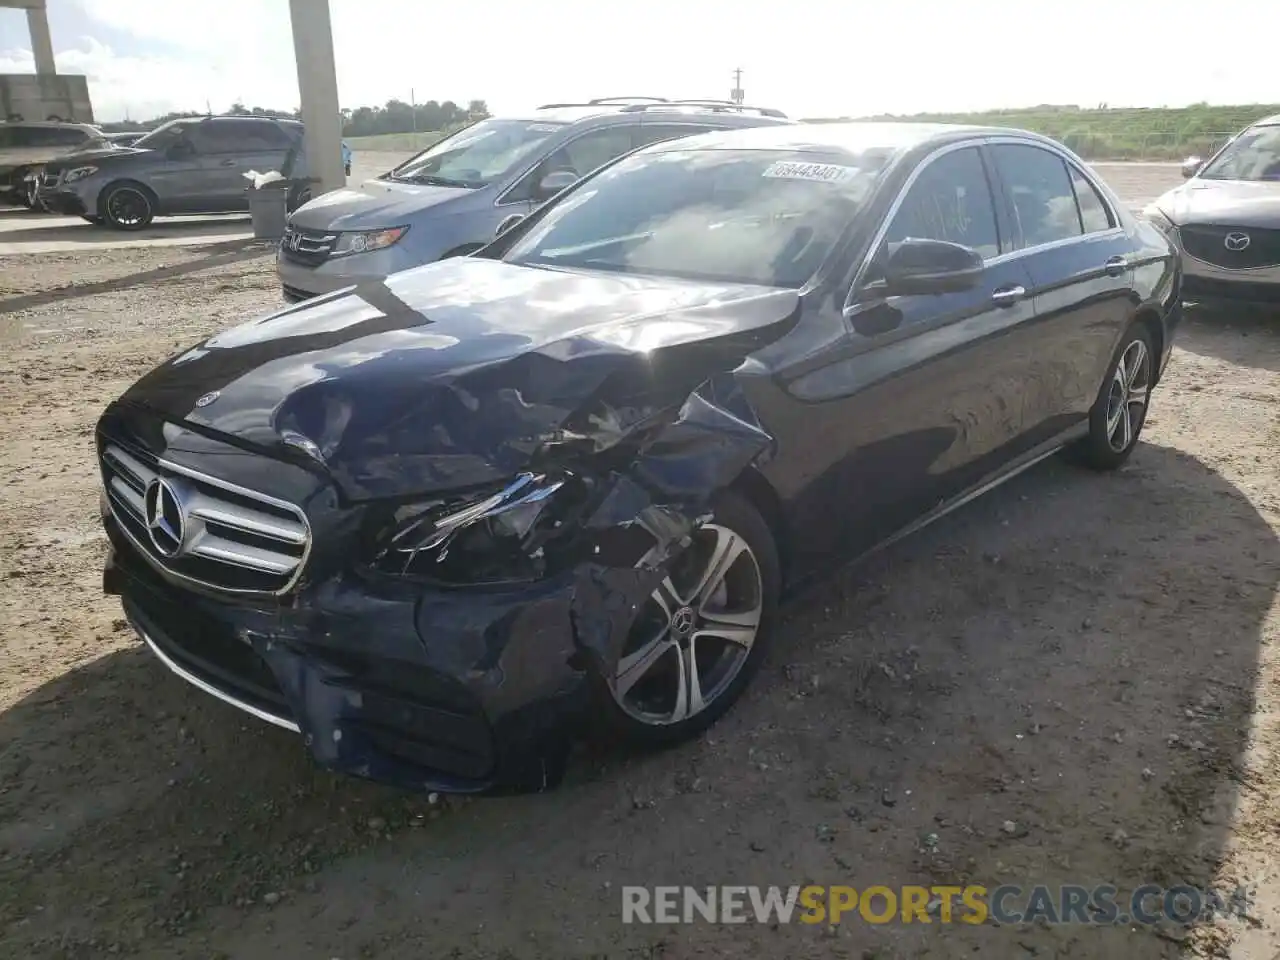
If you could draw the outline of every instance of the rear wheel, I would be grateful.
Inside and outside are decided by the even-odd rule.
[[[1158,362],[1151,333],[1142,323],[1130,327],[1121,342],[1089,418],[1089,433],[1075,448],[1079,460],[1093,469],[1110,470],[1119,467],[1128,459],[1138,442],[1145,420]]]
[[[603,711],[610,730],[622,739],[644,747],[671,744],[697,736],[731,708],[750,681],[765,655],[780,590],[780,571],[776,546],[769,528],[749,501],[728,492],[717,500],[712,521],[695,530],[690,546],[673,561],[663,581],[639,610],[617,660],[607,671]]]
[[[140,230],[149,225],[154,218],[154,206],[152,198],[148,191],[139,184],[126,182],[111,185],[103,193],[99,203],[99,210],[104,222],[116,229],[130,231]]]

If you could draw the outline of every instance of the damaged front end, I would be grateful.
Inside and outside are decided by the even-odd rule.
[[[108,510],[106,521],[113,548],[104,583],[107,592],[121,595],[127,618],[166,665],[206,691],[279,726],[298,731],[320,765],[413,790],[479,792],[543,790],[559,783],[576,732],[591,705],[592,680],[610,675],[637,611],[710,513],[712,497],[770,449],[765,431],[696,393],[674,411],[647,419],[643,435],[596,437],[583,434],[536,459],[537,466],[499,488],[396,505],[373,503],[341,521],[357,531],[316,549],[314,568],[295,595],[275,605],[252,599],[229,603],[215,592],[175,583],[152,565]]]

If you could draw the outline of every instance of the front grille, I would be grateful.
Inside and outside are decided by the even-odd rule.
[[[1224,226],[1191,225],[1180,228],[1179,233],[1183,248],[1189,255],[1199,260],[1230,269],[1252,269],[1280,265],[1280,230]],[[1242,235],[1248,237],[1248,244],[1241,250],[1228,249],[1227,238]]]
[[[336,244],[338,237],[337,233],[325,233],[297,228],[290,224],[286,229],[281,242],[281,249],[284,256],[291,261],[312,266],[322,263],[327,259]]]
[[[183,578],[227,591],[280,594],[291,588],[301,573],[309,548],[310,532],[304,513],[295,506],[158,459],[142,451],[108,440],[101,447],[100,466],[111,512],[123,530],[153,564]]]

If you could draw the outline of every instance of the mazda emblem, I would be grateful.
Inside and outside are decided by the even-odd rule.
[[[1227,234],[1224,239],[1224,245],[1227,250],[1235,252],[1239,252],[1248,248],[1251,242],[1251,238],[1247,233],[1241,232],[1233,232]]]
[[[179,553],[185,540],[186,524],[184,509],[176,491],[166,480],[157,478],[150,482],[144,491],[144,512],[148,534],[157,552],[166,557],[174,557]]]
[[[206,407],[216,401],[220,395],[220,391],[213,391],[200,396],[195,402],[195,406],[198,408]]]

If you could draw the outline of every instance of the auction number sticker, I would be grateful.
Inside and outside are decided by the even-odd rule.
[[[833,183],[842,183],[854,178],[858,172],[857,168],[848,166],[810,162],[786,161],[776,161],[764,171],[763,176],[769,178],[791,179]]]

